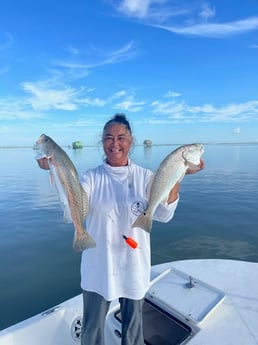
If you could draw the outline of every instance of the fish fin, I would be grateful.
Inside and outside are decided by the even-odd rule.
[[[167,195],[160,203],[160,204],[165,206],[167,203],[167,202],[169,195]]]
[[[140,215],[138,217],[133,224],[132,227],[137,227],[141,228],[147,232],[150,233],[152,228],[152,219],[151,215],[147,214],[145,211]]]
[[[54,178],[53,173],[51,170],[49,173],[49,181],[51,185],[54,184]]]
[[[48,160],[50,170],[49,171],[49,180],[51,185],[55,183],[55,177],[57,174],[55,166],[52,163],[51,157],[53,156],[47,157],[45,156]]]
[[[184,174],[183,172],[178,181],[180,184],[183,179],[185,175],[185,171]]]
[[[71,211],[68,205],[66,205],[62,204],[62,207],[64,211],[63,218],[65,223],[71,223],[73,222],[71,214]]]
[[[96,245],[95,241],[93,239],[89,234],[87,231],[84,231],[82,235],[82,236],[79,237],[75,235],[73,243],[73,249],[76,251],[82,251],[86,249],[95,247]]]
[[[85,191],[81,185],[82,201],[82,211],[83,219],[85,219],[89,212],[89,202],[87,193]]]

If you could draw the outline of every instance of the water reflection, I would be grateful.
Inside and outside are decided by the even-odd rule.
[[[148,160],[151,156],[152,151],[152,147],[150,146],[144,146],[143,151],[144,149],[144,158]]]

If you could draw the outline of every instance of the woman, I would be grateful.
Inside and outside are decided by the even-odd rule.
[[[106,157],[104,162],[100,166],[86,171],[81,180],[82,185],[89,197],[90,209],[87,219],[87,230],[96,242],[96,247],[85,250],[82,254],[81,265],[81,286],[83,291],[84,317],[81,339],[81,345],[97,344],[104,345],[104,330],[105,320],[111,301],[119,298],[122,318],[122,345],[144,345],[142,321],[142,308],[144,296],[149,286],[150,274],[150,234],[139,228],[132,228],[132,224],[147,205],[147,187],[152,175],[151,171],[134,164],[128,156],[133,143],[133,139],[130,125],[124,114],[117,114],[106,123],[103,130],[102,141],[103,147]],[[160,204],[155,211],[154,219],[163,222],[167,222],[172,219],[178,202],[179,183],[177,183],[170,192],[166,205]],[[127,238],[133,239],[137,244],[136,249],[127,244]],[[47,168],[42,161],[38,163],[43,168]],[[200,168],[204,168],[202,163]]]

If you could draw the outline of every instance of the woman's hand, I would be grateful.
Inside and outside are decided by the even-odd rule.
[[[40,168],[46,170],[50,170],[49,163],[48,164],[48,159],[45,157],[37,159],[37,162]]]
[[[203,161],[201,158],[200,163],[197,167],[196,165],[196,168],[188,168],[186,172],[186,175],[190,174],[194,174],[200,171],[201,170],[203,170],[205,166],[204,159]]]

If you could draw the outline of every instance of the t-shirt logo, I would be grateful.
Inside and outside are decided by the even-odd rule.
[[[144,211],[145,207],[144,203],[141,201],[134,201],[136,202],[132,203],[131,208],[132,213],[137,216],[138,216]]]

